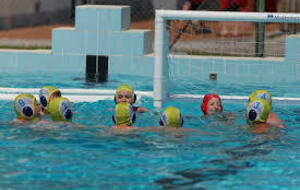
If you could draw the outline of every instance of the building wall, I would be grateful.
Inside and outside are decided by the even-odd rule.
[[[5,29],[23,26],[31,26],[35,25],[57,23],[68,22],[72,22],[72,1],[74,1],[76,5],[80,5],[85,2],[82,0],[0,0],[0,29]],[[131,7],[131,20],[140,20],[153,19],[154,15],[155,9],[169,9],[173,10],[178,9],[182,9],[182,6],[185,0],[87,0],[87,2],[100,5],[127,5]],[[210,10],[216,10],[218,4],[218,0],[210,0],[206,3]]]
[[[152,47],[152,31],[148,30],[130,30],[130,8],[127,6],[86,6],[77,7],[76,12],[76,20],[74,28],[59,28],[52,31],[52,50],[0,50],[0,72],[28,73],[32,72],[39,73],[47,72],[76,73],[84,77],[86,60],[87,55],[101,55],[108,56],[109,61],[108,66],[108,75],[113,74],[130,74],[134,76],[153,76],[154,58]],[[209,73],[218,73],[218,84],[226,83],[235,84],[253,84],[262,83],[266,85],[276,85],[279,83],[288,83],[295,84],[300,81],[300,51],[300,37],[297,35],[287,36],[285,51],[286,58],[270,58],[221,57],[193,56],[194,57],[187,56],[171,55],[169,61],[170,70],[172,71],[173,77],[198,78],[204,81],[209,79]]]
[[[65,22],[70,19],[70,13],[71,1],[69,0],[11,0],[0,0],[0,29],[5,29],[17,27],[22,26],[29,26],[41,24],[47,24],[54,23]]]

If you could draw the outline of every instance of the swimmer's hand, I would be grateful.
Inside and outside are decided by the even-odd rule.
[[[153,116],[153,113],[147,109],[142,107],[137,107],[136,110],[136,112],[141,113],[149,112],[150,115]]]

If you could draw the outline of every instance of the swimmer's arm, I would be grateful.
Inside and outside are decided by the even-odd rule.
[[[124,130],[122,129],[130,130],[134,129],[138,129],[140,128],[126,125],[115,125],[111,128],[116,129],[120,129]]]
[[[40,123],[45,124],[50,122],[44,120],[41,120],[37,122]]]
[[[271,113],[268,119],[267,123],[268,123],[274,126],[281,128],[285,128],[285,126],[281,119],[275,114],[273,113]]]
[[[28,121],[23,119],[17,118],[16,117],[13,121],[17,123],[19,123],[28,122]]]
[[[149,112],[152,116],[153,114],[153,113],[147,109],[142,107],[134,107],[136,112],[141,113]]]
[[[19,118],[15,118],[13,121],[17,123],[31,122],[44,123],[50,123],[47,121],[42,120],[36,121],[30,121],[25,119]]]

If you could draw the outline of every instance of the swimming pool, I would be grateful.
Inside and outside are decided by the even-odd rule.
[[[235,112],[234,123],[228,123],[212,119],[206,120],[202,118],[199,99],[176,99],[167,101],[165,106],[172,105],[179,107],[183,114],[185,119],[184,127],[187,131],[175,130],[143,131],[120,132],[114,131],[109,127],[113,125],[111,118],[112,112],[108,109],[114,107],[114,102],[110,100],[105,100],[94,102],[78,102],[73,104],[74,115],[73,126],[53,123],[43,124],[16,124],[11,122],[15,116],[12,101],[0,101],[0,120],[1,124],[0,139],[1,154],[0,161],[2,166],[0,179],[2,188],[25,189],[73,189],[77,188],[86,189],[259,189],[298,189],[300,183],[298,166],[300,158],[299,143],[300,103],[286,103],[279,101],[273,103],[273,110],[285,123],[287,127],[281,130],[273,129],[267,134],[256,135],[242,128],[245,124],[244,116],[245,100],[236,101],[224,100],[224,112]],[[136,126],[145,129],[150,126],[158,126],[159,113],[152,115],[146,113],[137,115]],[[77,80],[63,80],[59,87],[68,88],[75,84],[84,88],[91,88],[81,78]],[[97,88],[113,88],[119,84],[121,78],[112,76],[106,84],[93,84]],[[152,98],[142,97],[137,104],[142,106],[154,111]],[[142,80],[134,82],[138,90],[152,90],[147,82]],[[40,84],[27,84],[20,82],[19,87],[35,87]],[[247,95],[247,90],[240,90],[241,95]],[[222,94],[233,89],[222,90],[218,90]],[[207,82],[208,87],[213,85]]]
[[[12,100],[0,100],[0,143],[1,151],[0,160],[1,166],[0,187],[4,189],[156,189],[297,189],[300,185],[299,172],[299,138],[300,106],[299,101],[274,101],[273,110],[285,123],[287,127],[281,130],[273,129],[266,134],[256,135],[244,129],[245,122],[244,115],[247,96],[255,89],[268,89],[274,97],[292,97],[299,98],[299,55],[297,49],[298,36],[288,36],[286,58],[275,59],[263,58],[221,58],[200,56],[194,59],[183,57],[170,56],[170,95],[182,94],[195,95],[215,92],[221,95],[244,97],[240,100],[223,100],[224,111],[234,113],[234,120],[229,123],[217,118],[203,119],[200,110],[200,99],[170,99],[164,106],[173,105],[180,109],[185,120],[184,130],[157,130],[159,113],[155,111],[153,117],[149,114],[138,114],[136,125],[142,129],[128,132],[113,131],[110,127],[112,125],[110,108],[115,106],[112,99],[87,102],[78,100],[73,103],[74,119],[72,125],[55,123],[39,124],[16,124],[11,121],[15,116]],[[76,22],[74,28],[62,28],[53,30],[52,51],[28,51],[4,50],[0,52],[1,67],[0,88],[32,88],[37,89],[51,84],[61,89],[97,90],[114,90],[119,84],[129,83],[137,90],[151,93],[153,89],[153,63],[151,31],[129,30],[130,22],[130,14],[129,7],[82,6],[76,9]],[[84,73],[87,55],[109,55],[108,81],[104,83],[85,82]],[[152,96],[144,96],[138,99],[137,104],[154,111]],[[219,76],[217,81],[208,81],[209,73],[215,73]],[[63,95],[71,95],[66,93],[62,90]]]

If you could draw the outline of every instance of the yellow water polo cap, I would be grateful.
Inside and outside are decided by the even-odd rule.
[[[14,101],[14,107],[15,111],[17,114],[19,118],[21,118],[31,120],[36,120],[38,119],[36,115],[35,114],[35,105],[34,105],[36,100],[34,96],[30,94],[21,94],[17,96]]]
[[[52,94],[57,93],[59,93],[59,96],[61,96],[61,94],[60,90],[52,86],[46,86],[48,87],[44,87],[40,90],[39,95],[41,106],[45,108],[48,108],[49,104],[49,100]]]
[[[269,114],[271,110],[270,111],[270,106],[268,102],[266,100],[262,99],[254,99],[254,100],[248,103],[247,108],[247,119],[250,123],[261,122],[265,123],[267,121]]]
[[[134,90],[131,85],[125,84],[118,86],[117,90],[116,91],[116,95],[117,97],[121,91],[124,90],[129,92],[131,97],[131,104],[134,104],[136,100],[136,93],[135,95]],[[115,103],[118,103],[116,99],[118,98],[116,97],[115,98]]]
[[[129,125],[133,124],[135,122],[136,116],[131,105],[127,103],[123,102],[116,104],[115,111],[115,113],[112,118],[114,123],[117,125],[123,125],[121,124]]]
[[[267,101],[270,105],[271,107],[272,103],[272,98],[271,94],[268,91],[264,90],[256,90],[256,91],[252,93],[249,97],[249,100],[250,102],[255,99],[263,99]]]
[[[178,108],[174,107],[169,107],[165,109],[161,117],[160,121],[160,125],[163,126],[177,127],[178,128],[183,126],[183,123],[184,121]]]
[[[53,121],[72,121],[73,112],[72,111],[72,105],[70,101],[67,98],[63,97],[58,97],[60,98],[56,98],[50,102],[49,107],[49,109],[50,115]]]

